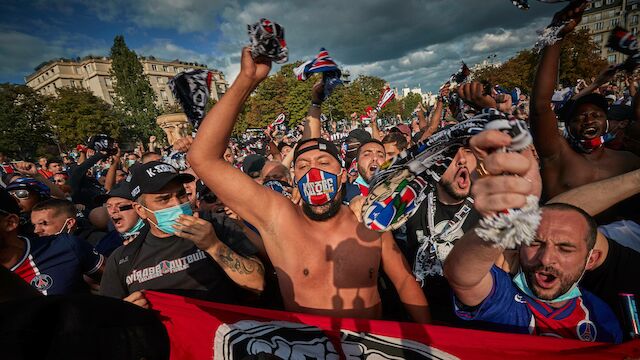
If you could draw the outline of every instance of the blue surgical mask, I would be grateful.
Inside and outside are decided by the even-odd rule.
[[[119,234],[124,240],[129,239],[135,237],[139,234],[141,228],[145,225],[144,221],[140,218],[139,218],[135,225],[130,229],[129,230]]]
[[[582,273],[580,277],[572,286],[567,292],[554,299],[550,300],[541,299],[534,295],[528,284],[526,280],[525,274],[520,270],[516,276],[512,280],[517,287],[525,294],[530,297],[538,301],[543,302],[549,304],[557,303],[573,299],[582,296],[581,292],[578,287],[580,281],[586,270],[586,266]],[[593,251],[592,249],[587,256],[587,262],[590,257]]]
[[[168,208],[160,210],[154,211],[150,210],[145,207],[144,208],[148,211],[152,212],[156,218],[157,224],[152,222],[149,218],[150,222],[160,230],[165,233],[173,235],[175,234],[175,230],[173,227],[180,215],[193,215],[193,211],[189,202],[185,203]]]

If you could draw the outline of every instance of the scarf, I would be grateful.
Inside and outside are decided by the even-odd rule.
[[[263,17],[260,21],[252,25],[248,25],[248,32],[250,39],[252,56],[254,59],[260,56],[265,57],[279,64],[284,63],[288,61],[288,51],[284,35],[284,27],[276,23],[264,18]]]
[[[382,108],[383,108],[388,104],[395,98],[395,94],[391,88],[387,87],[386,87],[381,95],[377,105],[375,109],[375,111],[380,112]]]
[[[212,72],[208,70],[194,70],[187,72],[181,72],[171,79],[168,84],[174,96],[180,103],[189,121],[193,126],[194,130],[197,130],[205,115],[206,106],[210,95],[210,91],[212,80]]]

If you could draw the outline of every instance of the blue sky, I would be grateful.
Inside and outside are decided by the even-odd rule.
[[[39,63],[53,58],[108,54],[115,35],[123,34],[129,47],[142,54],[170,60],[177,58],[187,61],[196,61],[224,71],[230,82],[237,74],[240,47],[247,43],[246,24],[266,17],[283,24],[292,60],[311,58],[320,47],[325,47],[339,64],[355,75],[362,74],[381,76],[397,87],[421,85],[424,90],[435,90],[458,67],[461,59],[471,65],[495,54],[502,60],[533,44],[536,30],[545,26],[559,6],[534,2],[528,12],[516,9],[508,0],[406,0],[399,2],[384,0],[363,0],[310,2],[299,0],[259,1],[249,0],[155,0],[137,1],[115,0],[42,0],[26,1],[4,0],[0,6],[0,82],[24,83],[24,79]]]

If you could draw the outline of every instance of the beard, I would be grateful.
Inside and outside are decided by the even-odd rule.
[[[472,184],[465,192],[460,191],[456,191],[451,181],[446,181],[442,179],[439,183],[447,194],[457,201],[462,201],[466,199],[469,195],[471,188]]]
[[[564,274],[552,267],[539,265],[538,266],[530,267],[521,264],[526,280],[530,288],[534,295],[543,300],[553,300],[568,292],[573,287],[575,283],[579,281],[586,265],[586,263],[578,272],[571,274]],[[541,294],[536,285],[535,276],[536,271],[543,271],[552,274],[559,279],[560,283],[559,289],[552,293]],[[552,291],[551,290],[542,290],[545,291]]]
[[[328,203],[323,205],[318,206],[314,206],[307,203],[303,201],[302,204],[303,213],[310,219],[314,221],[325,221],[332,218],[338,213],[342,206],[342,200],[344,196],[345,187],[343,186],[338,195]]]

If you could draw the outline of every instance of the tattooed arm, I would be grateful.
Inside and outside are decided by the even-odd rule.
[[[200,218],[197,212],[194,216],[182,215],[178,218],[177,223],[173,225],[176,230],[175,235],[191,241],[200,249],[206,252],[216,261],[229,277],[233,281],[238,285],[249,290],[260,293],[264,290],[264,268],[260,260],[254,257],[245,257],[238,254],[231,249],[219,239],[214,230],[212,224],[207,221]]]

